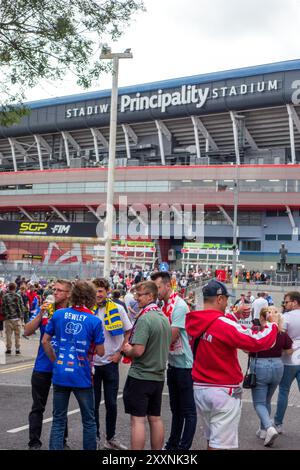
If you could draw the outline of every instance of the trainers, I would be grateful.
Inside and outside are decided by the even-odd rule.
[[[278,424],[278,425],[275,424],[274,426],[278,434],[282,434],[283,432],[283,428],[282,424]]]
[[[108,441],[109,440],[106,440],[104,445],[104,449],[117,450],[125,450],[129,449],[118,440],[114,437],[113,438]]]
[[[11,350],[6,350],[6,354],[11,354]]]
[[[100,437],[97,436],[96,438],[97,450],[101,450],[101,444]]]
[[[263,429],[259,428],[256,432],[256,436],[260,438],[261,439],[265,439],[266,437],[267,431]]]
[[[63,446],[63,450],[71,450],[71,448],[67,442],[64,442]]]
[[[277,437],[278,437],[278,433],[275,428],[276,427],[271,426],[267,429],[266,434],[265,440],[264,442],[264,446],[271,446],[274,442]]]
[[[20,350],[16,350],[16,355],[22,354],[21,353],[21,351]]]

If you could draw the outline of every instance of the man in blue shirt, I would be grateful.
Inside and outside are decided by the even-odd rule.
[[[47,302],[37,309],[24,328],[24,335],[29,336],[35,333],[36,329],[40,329],[40,343],[31,379],[33,404],[29,416],[29,439],[28,448],[31,450],[38,450],[42,447],[41,437],[43,417],[51,385],[53,365],[45,353],[41,343],[47,325],[54,311],[68,306],[71,292],[72,283],[68,280],[56,280],[53,290],[55,303],[51,305]],[[65,435],[65,443],[64,448],[68,448],[66,443],[67,429]],[[53,346],[55,343],[55,338],[52,338]]]
[[[67,417],[68,406],[71,392],[73,392],[78,402],[80,408],[83,426],[83,450],[96,450],[96,425],[94,411],[94,393],[92,385],[91,362],[94,352],[99,356],[104,356],[104,336],[101,320],[92,313],[91,309],[96,303],[96,292],[92,284],[84,281],[78,281],[73,286],[70,300],[72,307],[56,311],[47,326],[42,342],[45,351],[53,365],[53,420],[49,446],[50,450],[62,450],[64,433]],[[54,352],[50,341],[55,335],[57,344]]]

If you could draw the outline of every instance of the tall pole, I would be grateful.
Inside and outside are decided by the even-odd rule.
[[[235,300],[236,296],[236,290],[235,277],[237,265],[237,243],[238,227],[237,223],[238,207],[238,190],[239,190],[238,186],[239,184],[237,172],[237,165],[236,167],[236,175],[234,183],[234,204],[233,225],[233,248],[232,269],[232,292],[234,300]]]
[[[111,251],[113,231],[114,199],[115,162],[116,150],[117,115],[118,95],[118,81],[119,59],[124,58],[133,58],[130,49],[128,49],[123,53],[112,53],[110,48],[104,46],[99,59],[108,59],[113,61],[112,78],[111,104],[110,117],[109,157],[108,166],[107,189],[106,211],[105,232],[105,242],[104,265],[104,277],[109,278],[111,266]]]
[[[111,263],[111,251],[113,231],[114,197],[115,166],[116,142],[117,120],[118,87],[118,79],[119,59],[116,55],[113,59],[113,69],[111,99],[110,122],[109,151],[108,169],[107,188],[106,213],[106,235],[104,259],[104,277],[109,279]]]
[[[232,271],[232,290],[233,298],[236,299],[236,285],[235,278],[237,266],[237,249],[238,227],[237,221],[238,209],[239,183],[239,177],[238,170],[241,163],[240,159],[239,142],[239,129],[240,127],[243,136],[244,128],[243,124],[239,126],[237,121],[242,122],[246,116],[239,115],[232,111],[230,111],[230,116],[232,121],[234,142],[236,159],[235,166],[234,194],[234,207],[233,230],[233,248]]]

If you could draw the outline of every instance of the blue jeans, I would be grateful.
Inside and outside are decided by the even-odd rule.
[[[167,372],[167,381],[169,392],[170,405],[172,416],[171,433],[165,448],[168,450],[172,450],[183,449],[187,450],[191,447],[196,428],[197,420],[197,415],[193,391],[193,384],[191,374],[191,369],[176,368],[169,365]]]
[[[78,388],[62,387],[57,385],[53,385],[53,420],[50,437],[49,450],[63,450],[64,433],[66,425],[68,406],[71,392],[73,392],[79,405],[80,409],[83,427],[83,450],[96,450],[96,426],[94,414],[94,397],[93,388]]]
[[[109,442],[115,435],[117,416],[117,397],[119,386],[119,365],[112,362],[102,366],[95,366],[94,384],[93,382],[95,399],[95,415],[97,431],[97,436],[100,437],[99,408],[101,400],[101,392],[102,384],[103,382],[104,395],[104,399],[106,411],[106,438]]]
[[[283,419],[285,414],[288,403],[288,398],[290,389],[293,381],[296,378],[298,386],[300,392],[300,365],[285,365],[283,374],[282,379],[279,385],[279,392],[278,397],[277,408],[276,413],[274,417],[274,421],[276,425],[280,425],[283,423]]]
[[[256,358],[256,388],[251,389],[252,395],[253,405],[257,414],[260,419],[260,428],[265,430],[266,429],[273,425],[270,415],[271,415],[271,399],[282,377],[284,367],[281,358]],[[254,359],[252,359],[251,370],[253,369],[254,363]]]

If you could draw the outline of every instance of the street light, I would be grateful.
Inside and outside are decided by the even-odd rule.
[[[237,114],[230,110],[230,116],[232,121],[233,127],[233,132],[235,151],[236,158],[235,167],[234,192],[234,203],[233,226],[233,248],[232,271],[232,290],[234,301],[236,297],[236,280],[235,280],[237,261],[237,253],[238,223],[238,210],[239,188],[239,167],[241,163],[240,161],[239,142],[239,129],[242,139],[242,144],[243,146],[244,132],[244,122],[245,116]]]
[[[106,221],[105,226],[106,230],[105,239],[104,268],[104,277],[109,278],[111,262],[111,250],[113,230],[113,220],[114,188],[115,166],[116,144],[117,118],[118,90],[118,79],[119,59],[128,58],[132,58],[133,56],[130,49],[126,49],[123,53],[112,53],[110,48],[104,45],[101,52],[100,59],[108,60],[112,60],[112,82],[111,99],[110,122],[109,149],[108,169],[107,186],[106,215]]]

